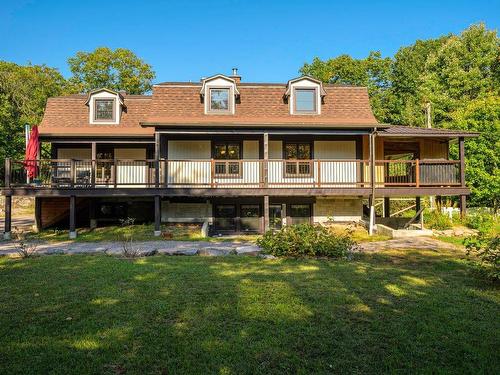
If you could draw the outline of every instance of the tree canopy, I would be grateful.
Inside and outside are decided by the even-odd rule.
[[[133,94],[142,94],[152,89],[152,81],[155,76],[151,66],[138,57],[131,51],[127,49],[119,48],[112,50],[106,47],[100,47],[91,52],[77,52],[75,56],[68,58],[69,67],[73,75],[69,81],[74,85],[74,89],[80,92],[86,92],[103,87],[115,90],[124,90],[128,93]]]
[[[0,156],[2,160],[6,157],[21,157],[24,151],[24,124],[37,124],[41,121],[47,98],[63,94],[67,87],[66,80],[57,70],[43,65],[32,65],[22,66],[12,63],[0,61]]]
[[[403,47],[391,58],[382,58],[379,52],[371,52],[367,58],[357,59],[343,55],[323,61],[317,58],[302,66],[300,73],[310,75],[325,82],[368,86],[373,112],[380,122],[404,125],[423,126],[425,121],[424,106],[431,102],[433,126],[440,128],[458,129],[480,132],[481,137],[466,141],[466,178],[471,189],[471,204],[476,205],[485,205],[499,209],[500,203],[500,39],[495,31],[488,30],[483,23],[471,26],[458,35],[452,34],[435,39],[419,40],[410,46]],[[457,154],[456,147],[452,146],[452,156]]]

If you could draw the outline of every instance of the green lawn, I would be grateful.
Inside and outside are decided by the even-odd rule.
[[[461,257],[462,252],[453,253],[394,251],[375,255],[365,255],[353,261],[299,260],[266,260],[248,257],[178,257],[156,256],[132,261],[104,255],[53,255],[24,260],[0,258],[0,373],[11,374],[153,374],[354,373],[358,374],[373,373],[500,373],[500,289],[472,276]]]
[[[131,236],[137,241],[156,241],[164,239],[163,237],[154,237],[154,224],[138,224],[140,225],[121,226],[111,225],[94,229],[86,228],[77,228],[78,235],[75,241],[82,242],[109,241],[116,241],[122,239],[124,235]],[[169,224],[163,224],[161,228],[163,232],[167,232],[171,234],[171,240],[186,241],[201,241],[222,242],[226,241],[237,242],[254,242],[261,236],[253,234],[234,236],[212,237],[203,237],[200,230],[201,226],[193,225]],[[68,241],[68,230],[48,229],[37,233],[31,233],[29,237],[39,240],[53,242]],[[378,235],[369,236],[367,230],[357,226],[353,231],[353,238],[359,242],[379,241],[390,239],[386,236]],[[340,225],[335,228],[339,231],[344,231],[346,227]]]

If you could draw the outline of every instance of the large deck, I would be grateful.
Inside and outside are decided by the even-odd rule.
[[[422,195],[444,193],[448,190],[450,194],[463,193],[465,186],[461,180],[460,161],[450,160],[378,160],[373,163],[373,174],[369,160],[248,160],[167,160],[163,159],[127,160],[40,159],[31,161],[6,160],[3,194],[15,192],[25,195],[64,195],[76,191],[84,195],[112,195],[127,192],[133,195],[169,192],[179,195],[195,193],[229,195],[239,195],[245,192],[279,194],[330,194],[334,195],[353,194],[364,195],[370,188],[383,189],[390,195],[402,190],[421,191]],[[34,173],[34,177],[30,179],[27,172],[30,168]],[[374,175],[374,187],[371,181]]]

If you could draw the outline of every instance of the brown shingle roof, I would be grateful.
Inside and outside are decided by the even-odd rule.
[[[362,87],[324,85],[326,93],[321,109],[321,115],[289,115],[289,105],[283,100],[286,84],[239,83],[240,98],[234,115],[205,115],[199,91],[201,87],[201,83],[172,82],[155,85],[152,96],[124,95],[126,110],[122,115],[119,125],[89,124],[89,108],[85,104],[87,95],[71,95],[60,97],[49,98],[43,119],[40,125],[40,134],[47,136],[93,136],[152,136],[155,130],[145,125],[223,125],[300,125],[304,124],[313,127],[363,126],[368,127],[378,125],[370,107],[367,89]]]
[[[367,89],[363,87],[347,87],[325,86],[326,95],[322,106],[320,115],[290,115],[289,110],[289,105],[283,101],[284,86],[239,84],[240,102],[236,104],[236,110],[234,115],[204,115],[204,106],[200,98],[199,92],[201,85],[191,85],[170,84],[154,86],[154,88],[150,114],[144,122],[157,125],[166,124],[254,124],[319,124],[336,126],[343,125],[376,125],[377,121],[373,115],[369,102]]]
[[[127,95],[123,98],[126,109],[122,114],[119,125],[89,124],[89,108],[85,103],[87,99],[87,95],[70,95],[68,96],[49,98],[46,107],[43,119],[40,125],[40,135],[77,136],[93,135],[108,136],[106,135],[114,136],[118,135],[129,136],[149,136],[154,134],[154,129],[145,128],[140,126],[140,121],[144,120],[149,112],[151,100],[151,96]]]

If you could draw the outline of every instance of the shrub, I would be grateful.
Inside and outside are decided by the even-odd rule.
[[[29,242],[27,237],[27,233],[23,231],[16,227],[13,232],[16,251],[21,258],[29,258],[33,256],[37,255],[37,243]]]
[[[356,247],[357,243],[353,240],[351,232],[347,231],[340,233],[331,231],[327,228],[319,225],[303,224],[297,225],[285,226],[276,232],[270,231],[266,232],[262,237],[257,240],[257,244],[264,249],[265,252],[277,256],[289,256],[293,257],[310,256],[325,256],[335,258],[345,258],[349,257]]]
[[[427,227],[432,228],[430,229],[443,230],[450,229],[452,226],[452,222],[448,215],[444,214],[438,210],[432,210],[427,216],[426,214],[425,220]]]
[[[477,213],[468,215],[465,222],[466,226],[473,229],[477,230],[483,233],[489,232],[494,227],[495,219],[493,215],[486,212],[479,212]]]
[[[491,280],[500,281],[500,234],[488,236],[482,233],[480,235],[467,238],[464,242],[469,259],[476,270]]]

